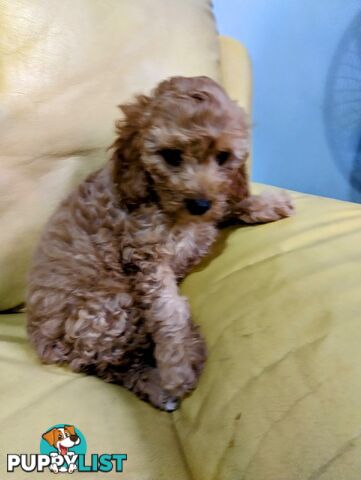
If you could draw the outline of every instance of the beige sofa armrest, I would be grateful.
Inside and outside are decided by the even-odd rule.
[[[249,113],[251,113],[252,91],[252,80],[251,63],[246,48],[240,43],[234,39],[224,36],[219,36],[220,46],[220,76],[222,84],[231,98],[235,100]]]
[[[246,49],[243,45],[233,38],[224,36],[219,36],[220,50],[220,79],[223,86],[231,98],[247,111],[250,116],[252,112],[252,73],[251,62]],[[248,162],[248,169],[249,175],[251,174],[252,158],[250,154]]]

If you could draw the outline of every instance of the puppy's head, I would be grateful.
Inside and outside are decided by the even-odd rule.
[[[125,118],[118,123],[119,138],[115,143],[115,174],[124,197],[130,199],[135,205],[139,199],[149,197],[151,191],[153,200],[158,202],[163,211],[177,221],[198,220],[217,221],[223,217],[226,212],[235,179],[244,166],[249,151],[249,128],[246,114],[227,95],[217,83],[206,77],[175,77],[161,83],[150,97],[140,96],[135,103],[121,106]]]

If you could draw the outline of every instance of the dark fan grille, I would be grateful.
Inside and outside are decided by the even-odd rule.
[[[340,42],[333,58],[327,81],[324,114],[327,135],[334,159],[338,167],[350,183],[350,187],[352,200],[361,202],[361,12],[359,12],[348,27]]]

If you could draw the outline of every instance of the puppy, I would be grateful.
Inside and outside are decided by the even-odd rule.
[[[151,96],[138,96],[134,102],[120,107],[124,115],[117,125],[117,137],[109,163],[91,175],[63,202],[47,224],[35,256],[30,276],[27,300],[28,328],[30,339],[44,363],[68,364],[74,371],[94,374],[109,382],[119,383],[159,409],[173,410],[181,399],[195,388],[206,358],[206,347],[197,327],[192,323],[188,301],[178,293],[178,283],[207,252],[217,236],[217,224],[228,220],[255,223],[273,221],[291,215],[293,208],[289,198],[283,194],[254,196],[250,195],[246,171],[246,161],[249,150],[249,124],[245,113],[232,101],[218,84],[206,77],[185,78],[175,77],[160,83]]]

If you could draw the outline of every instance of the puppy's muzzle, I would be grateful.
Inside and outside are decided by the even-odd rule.
[[[206,199],[186,199],[185,201],[185,205],[189,213],[193,215],[202,215],[208,211],[211,208],[212,202]]]

